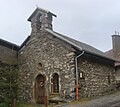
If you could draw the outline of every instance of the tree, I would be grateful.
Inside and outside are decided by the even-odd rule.
[[[3,64],[0,66],[0,75],[1,73],[0,78],[0,95],[4,98],[4,102],[6,103],[8,107],[12,106],[13,100],[15,98],[17,98],[17,94],[18,86],[17,82],[18,74],[18,66],[16,65],[10,65],[1,63]]]

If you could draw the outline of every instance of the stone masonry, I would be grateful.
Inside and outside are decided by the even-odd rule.
[[[46,89],[46,94],[48,97],[51,96],[51,84],[52,86],[51,79],[53,74],[56,73],[59,75],[59,91],[58,96],[62,97],[63,98],[69,98],[65,96],[69,96],[73,99],[75,99],[76,84],[75,86],[76,81],[75,70],[78,68],[75,68],[75,59],[79,52],[81,51],[79,51],[68,43],[60,39],[55,37],[54,35],[49,32],[46,31],[46,28],[52,30],[52,16],[56,16],[53,14],[45,10],[37,8],[29,18],[28,20],[31,22],[32,31],[30,37],[29,35],[29,40],[26,41],[21,47],[18,54],[19,60],[19,68],[20,72],[19,85],[19,97],[20,101],[32,102],[36,102],[35,93],[35,83],[36,77],[40,74],[44,75],[46,79],[45,82]],[[102,59],[96,60],[96,61],[91,58],[93,57],[86,58],[80,57],[78,60],[79,78],[81,74],[83,77],[79,79],[79,97],[90,97],[94,96],[101,95],[112,90],[114,90],[115,84],[114,66],[114,62],[111,63],[113,64],[106,63],[104,62],[100,63]],[[92,50],[94,50],[93,47]]]
[[[90,97],[95,96],[104,95],[104,94],[114,90],[116,86],[115,77],[115,71],[114,66],[112,66],[106,63],[106,64],[101,63],[98,61],[90,60],[92,59],[81,58],[80,60],[79,58],[79,63],[78,63],[79,65],[78,66],[79,72],[82,72],[84,77],[80,79],[79,77],[79,83],[80,91],[79,93],[80,97]]]
[[[5,46],[0,45],[0,61],[1,61],[8,64],[17,64],[17,58],[18,60],[17,55],[17,50],[11,49]]]
[[[50,88],[51,84],[51,80],[50,80],[53,73],[58,73],[59,75],[59,86],[60,88],[59,93],[61,97],[64,97],[65,94],[69,94],[74,91],[75,86],[74,75],[75,68],[74,65],[74,56],[75,58],[74,50],[69,46],[58,39],[49,34],[44,31],[39,31],[41,32],[34,35],[33,36],[32,34],[30,39],[24,47],[23,46],[19,52],[19,58],[20,74],[20,99],[24,101],[29,101],[33,100],[34,102],[34,94],[33,96],[34,85],[35,79],[38,74],[44,74],[46,77],[46,84],[47,84],[49,89],[48,92],[49,96],[51,91]],[[43,64],[42,65],[42,67],[39,66],[39,63]]]
[[[66,94],[67,95],[71,95],[73,92],[74,98],[75,96],[75,50],[68,45],[48,33],[43,30],[36,34],[37,35],[32,35],[30,39],[25,46],[21,48],[19,52],[19,56],[20,74],[21,74],[20,79],[20,96],[21,100],[26,101],[30,101],[34,102],[34,91],[33,93],[35,79],[38,74],[43,74],[45,75],[47,79],[46,83],[48,86],[49,91],[48,89],[49,95],[47,96],[50,96],[51,92],[51,75],[56,72],[59,74],[60,78],[59,77],[60,83],[59,82],[60,89],[60,93],[59,91],[60,96],[64,98]],[[112,90],[114,90],[115,84],[114,66],[104,63],[100,63],[97,61],[92,61],[92,59],[90,59],[80,58],[78,62],[78,69],[83,72],[84,77],[83,79],[79,79],[79,97],[90,97],[95,96],[102,95]],[[42,65],[42,69],[39,65],[40,62]]]

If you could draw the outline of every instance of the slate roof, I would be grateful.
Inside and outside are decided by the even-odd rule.
[[[113,49],[106,51],[105,54],[110,57],[113,57]]]
[[[103,52],[91,46],[84,43],[71,38],[61,34],[53,31],[54,30],[46,29],[46,31],[50,33],[60,39],[66,42],[74,47],[80,51],[86,51],[84,52],[89,53],[103,58],[111,60],[116,62],[116,61],[120,62],[119,61],[113,58],[108,56]]]
[[[114,58],[114,56],[114,52],[112,48],[111,50],[109,50],[106,52],[104,53],[108,56]],[[115,59],[119,60],[120,61],[120,54],[117,54],[119,55],[115,57]],[[117,62],[116,61],[115,66],[120,66],[120,62]]]

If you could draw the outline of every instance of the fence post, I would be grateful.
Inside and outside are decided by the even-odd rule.
[[[48,98],[49,97],[45,96],[44,101],[45,107],[48,107]]]
[[[16,98],[14,98],[13,103],[13,107],[16,107]]]

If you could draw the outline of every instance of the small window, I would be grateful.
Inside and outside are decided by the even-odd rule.
[[[38,63],[39,67],[42,67],[42,63]]]
[[[43,69],[43,67],[42,63],[38,63],[38,67],[39,69]]]
[[[109,75],[108,78],[108,84],[111,84],[111,79]]]

